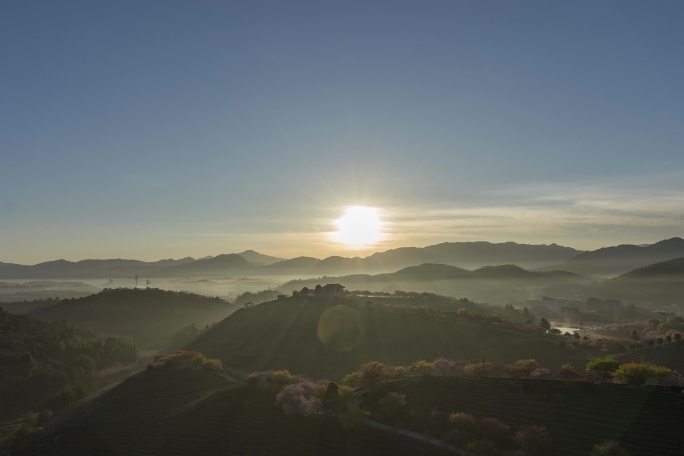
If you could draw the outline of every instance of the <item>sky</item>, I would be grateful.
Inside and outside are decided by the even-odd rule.
[[[477,240],[555,243],[586,249],[622,243],[646,243],[684,234],[684,58],[684,3],[676,1],[310,1],[27,1],[9,0],[0,3],[0,261],[26,263],[55,259],[196,257],[252,249],[280,256],[361,255],[398,246]],[[358,250],[332,241],[334,222],[349,205],[375,206],[382,216],[384,235],[381,243]]]

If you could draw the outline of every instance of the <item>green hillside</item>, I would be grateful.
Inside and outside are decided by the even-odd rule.
[[[433,309],[411,307],[410,304],[425,306],[425,302],[415,297],[385,296],[366,297],[350,295],[320,296],[300,296],[264,303],[248,309],[240,309],[192,342],[188,348],[222,360],[225,365],[247,370],[285,369],[319,377],[338,377],[365,361],[378,360],[394,364],[407,364],[418,359],[432,359],[443,356],[456,360],[486,359],[495,362],[511,362],[516,359],[533,357],[549,367],[555,367],[566,362],[575,362],[581,366],[590,355],[583,351],[562,347],[561,337],[544,334],[534,325],[518,325],[495,318],[489,318],[457,311],[460,302],[456,299],[451,312],[441,312]]]
[[[51,321],[65,321],[78,327],[95,331],[104,334],[129,337],[141,348],[164,348],[169,345],[175,333],[194,323],[199,327],[220,320],[230,313],[232,309],[228,303],[222,300],[193,294],[155,289],[106,289],[101,292],[84,298],[64,300],[53,306],[36,310],[32,315],[40,319]]]

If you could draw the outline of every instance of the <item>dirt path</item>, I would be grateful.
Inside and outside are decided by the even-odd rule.
[[[467,456],[463,450],[443,442],[440,440],[426,435],[415,432],[392,426],[372,420],[366,420],[366,425],[381,430],[405,437],[424,442],[443,450],[446,451],[463,456]]]

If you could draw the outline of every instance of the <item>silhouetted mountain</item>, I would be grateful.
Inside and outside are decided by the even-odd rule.
[[[254,266],[248,262],[245,258],[238,254],[224,254],[213,257],[197,260],[182,264],[172,266],[156,272],[155,275],[166,276],[176,276],[180,275],[195,276],[199,275],[204,276],[209,276],[226,275],[238,273],[245,273],[254,269]]]
[[[115,278],[139,276],[149,276],[163,269],[182,265],[194,261],[191,257],[177,260],[169,259],[151,262],[125,259],[91,259],[72,262],[63,259],[45,262],[34,265],[23,265],[0,263],[0,278],[9,279],[59,279],[78,278],[82,279],[93,278]]]
[[[648,245],[622,245],[603,248],[589,252],[582,253],[555,267],[559,269],[584,274],[615,275],[652,264],[677,258],[684,257],[684,239],[676,237]]]
[[[238,310],[197,338],[187,348],[222,360],[224,365],[246,370],[284,369],[316,376],[337,377],[366,361],[375,360],[397,364],[406,364],[419,359],[433,359],[442,355],[457,360],[480,359],[484,357],[490,361],[508,362],[523,357],[533,357],[545,364],[555,366],[567,361],[568,352],[558,346],[556,338],[537,331],[526,331],[514,325],[456,315],[456,309],[463,307],[453,298],[452,313],[436,314],[432,311],[422,310],[411,306],[431,307],[429,302],[409,296],[371,297],[349,295],[317,296],[298,296],[260,304],[251,308]],[[572,356],[584,357],[584,353],[579,352]]]
[[[398,278],[416,280],[432,280],[453,279],[468,278],[472,275],[472,271],[453,266],[441,264],[422,264],[422,265],[406,267],[391,275]]]
[[[231,312],[229,304],[223,300],[191,294],[154,289],[106,289],[99,293],[83,298],[61,300],[58,304],[34,311],[31,315],[42,320],[55,321],[64,321],[77,327],[91,330],[104,334],[130,337],[142,348],[165,348],[176,332],[194,323],[200,328],[223,318]]]
[[[198,259],[188,258],[150,262],[124,259],[87,260],[73,262],[65,260],[50,261],[33,265],[22,265],[0,262],[0,279],[103,278],[130,278],[136,275],[141,277],[210,276],[248,274],[308,275],[393,272],[405,267],[428,263],[438,263],[473,268],[494,264],[517,264],[524,267],[536,267],[564,261],[580,252],[574,249],[555,245],[531,245],[512,243],[459,242],[438,244],[422,248],[406,247],[376,253],[365,258],[333,256],[321,260],[309,257],[301,257],[285,260],[248,250],[238,254],[226,254]]]
[[[25,311],[21,310],[22,304],[27,304],[20,301],[33,301],[34,305],[36,300],[58,298],[83,297],[98,292],[98,288],[82,282],[68,281],[40,281],[14,282],[4,282],[0,281],[0,304],[7,310],[13,313],[25,313],[31,310],[29,305],[24,306]],[[15,305],[10,306],[6,303],[12,303]]]
[[[247,250],[238,254],[241,256],[251,264],[260,266],[273,264],[284,260],[285,259],[259,253],[253,250]]]
[[[388,292],[399,290],[420,292],[424,291],[452,296],[462,296],[479,301],[497,303],[506,303],[514,299],[527,299],[538,298],[544,295],[558,295],[569,296],[582,292],[582,286],[589,284],[590,280],[580,275],[563,271],[529,271],[514,265],[488,266],[472,271],[454,266],[439,264],[425,264],[404,268],[396,272],[372,275],[366,274],[356,274],[294,280],[278,287],[282,290],[297,290],[305,286],[312,287],[321,282],[339,283],[351,290],[372,290]]]
[[[321,261],[320,259],[309,257],[298,257],[292,259],[280,261],[261,268],[261,272],[280,275],[295,274],[311,274],[315,265]]]
[[[310,272],[316,274],[370,273],[389,272],[396,271],[402,268],[427,263],[434,263],[459,266],[469,268],[475,268],[495,264],[509,264],[513,263],[527,267],[535,267],[569,259],[580,252],[574,249],[553,244],[549,245],[529,245],[510,242],[502,243],[476,242],[456,242],[438,244],[421,248],[411,247],[399,248],[373,254],[365,258],[357,258],[329,257],[316,264]]]
[[[653,264],[633,270],[618,277],[615,279],[624,280],[677,280],[684,281],[684,258],[677,258],[675,259]]]

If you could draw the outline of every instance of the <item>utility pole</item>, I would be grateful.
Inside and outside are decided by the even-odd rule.
[[[134,278],[135,283],[135,287],[137,290],[138,282],[138,275],[136,274]]]

